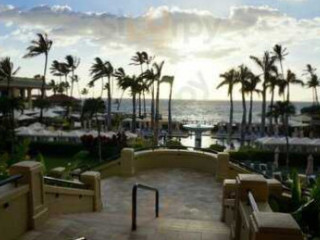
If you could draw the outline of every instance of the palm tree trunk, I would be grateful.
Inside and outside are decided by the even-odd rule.
[[[156,99],[155,114],[155,118],[154,135],[154,145],[157,146],[158,146],[159,129],[159,103],[160,87],[160,81],[161,80],[157,79],[156,97]]]
[[[271,110],[273,109],[274,101],[274,89],[273,87],[271,94],[270,111]],[[273,130],[273,117],[271,114],[269,119],[270,121],[270,129]]]
[[[155,91],[154,82],[152,85],[151,98],[152,96],[151,103],[151,128],[154,129],[154,120],[155,110],[154,91],[155,93],[154,89]]]
[[[99,123],[97,112],[96,115],[97,128],[98,132],[98,150],[99,162],[103,161],[102,160],[102,153],[101,138],[101,130],[100,121]]]
[[[172,119],[171,110],[172,94],[172,85],[170,82],[170,91],[169,95],[168,108],[168,132],[170,137],[171,137],[172,131]]]
[[[241,139],[240,143],[242,147],[244,144],[245,139],[246,125],[246,113],[247,111],[246,106],[245,93],[243,89],[242,92],[242,97],[243,113],[242,117],[241,132]]]
[[[132,115],[132,132],[135,133],[136,131],[136,95],[133,91],[132,96],[132,112],[133,110]]]
[[[253,100],[253,92],[251,92],[250,95],[250,102],[249,111],[249,115],[248,124],[251,130],[252,120],[252,114]]]
[[[139,117],[141,117],[141,93],[139,90],[138,99],[138,105]]]
[[[265,134],[265,123],[266,107],[266,87],[264,83],[262,94],[262,106],[261,123],[261,127],[260,132],[262,138]]]
[[[102,83],[101,87],[100,98],[104,97],[103,96],[104,86],[104,80],[105,79],[101,78],[101,85]]]
[[[315,89],[315,96],[316,104],[319,105],[318,95],[316,86]]]
[[[231,91],[230,96],[230,109],[229,118],[228,133],[229,143],[231,143],[232,132],[233,118],[233,96]]]
[[[70,96],[73,97],[74,82],[74,70],[72,70],[72,74],[71,85]]]
[[[143,91],[143,101],[144,113],[143,115],[145,118],[147,113],[146,112],[146,104],[145,91]]]
[[[41,99],[44,100],[45,94],[45,84],[46,78],[47,66],[48,58],[48,54],[46,51],[45,56],[45,61],[44,72],[42,81],[41,92]],[[43,108],[41,103],[40,111],[40,115],[39,122],[42,123],[43,119]]]
[[[108,94],[108,103],[107,118],[108,118],[107,123],[107,127],[110,132],[111,129],[111,108],[112,106],[111,102],[112,104],[111,88],[111,80],[109,76],[108,78],[108,90],[107,88]]]

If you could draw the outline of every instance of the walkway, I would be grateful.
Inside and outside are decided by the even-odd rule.
[[[103,180],[102,186],[104,209],[101,213],[90,213],[59,216],[49,219],[45,224],[41,231],[32,231],[27,234],[21,239],[26,240],[61,240],[74,238],[84,236],[89,240],[120,240],[124,239],[155,240],[176,240],[180,239],[205,240],[225,240],[229,239],[229,228],[224,224],[218,221],[221,213],[221,185],[215,181],[214,177],[208,174],[179,169],[164,169],[143,172],[134,177],[128,178],[114,177]],[[158,188],[160,192],[160,219],[154,219],[154,193],[139,190],[138,195],[138,229],[133,234],[130,230],[131,224],[131,195],[132,185],[137,182],[142,183]]]

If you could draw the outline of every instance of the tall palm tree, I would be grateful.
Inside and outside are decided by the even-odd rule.
[[[259,76],[252,74],[248,80],[247,81],[247,82],[245,90],[246,93],[250,94],[249,112],[248,117],[248,125],[251,131],[252,121],[253,103],[253,94],[255,93],[260,94],[261,92],[258,88],[257,90],[257,86],[261,81],[260,76]]]
[[[23,58],[28,58],[38,56],[43,54],[45,56],[45,60],[43,76],[42,82],[41,93],[41,99],[43,100],[45,96],[45,90],[46,78],[48,59],[48,55],[53,43],[48,37],[46,33],[45,34],[37,33],[38,40],[33,40],[32,39],[31,44],[27,49],[27,54],[23,56],[25,57]],[[41,107],[40,112],[40,117],[39,121],[42,122],[43,118],[43,110]]]
[[[287,102],[290,102],[290,85],[297,85],[304,86],[304,82],[301,80],[297,79],[296,74],[294,73],[289,69],[287,72],[286,78],[287,86]]]
[[[220,78],[224,79],[221,81],[217,87],[218,90],[221,87],[226,85],[228,88],[228,95],[230,98],[230,111],[229,115],[228,134],[229,141],[230,143],[232,134],[233,116],[233,88],[235,84],[236,80],[236,76],[237,74],[235,69],[232,69],[222,74],[220,74]]]
[[[261,59],[258,59],[260,58],[254,56],[250,56],[250,57],[256,64],[261,70],[263,75],[262,90],[262,106],[261,123],[261,127],[260,132],[261,136],[264,136],[265,132],[265,127],[266,107],[266,95],[268,83],[269,82],[272,75],[272,73],[275,69],[275,65],[276,57],[269,55],[271,54],[267,51],[266,51]]]
[[[242,102],[243,112],[242,116],[241,131],[240,140],[241,146],[243,146],[245,139],[245,133],[247,125],[246,123],[247,111],[246,101],[245,97],[247,84],[248,84],[248,80],[251,78],[252,74],[251,70],[246,66],[244,65],[240,65],[236,77],[236,83],[240,83],[241,87],[240,92],[241,90]]]
[[[66,63],[60,63],[60,70],[63,75],[65,78],[64,84],[63,84],[65,88],[66,94],[66,95],[70,95],[68,94],[68,90],[70,87],[70,85],[68,81],[68,76],[70,72],[70,70],[67,65]]]
[[[141,74],[142,76],[143,72],[143,65],[145,62],[145,52],[136,52],[136,54],[131,58],[132,62],[132,63],[129,64],[132,65],[140,66]],[[142,92],[141,90],[138,94],[138,98],[139,106],[138,104],[139,113],[139,117],[141,117],[141,96]],[[141,81],[144,81],[142,80],[144,79],[140,78]]]
[[[48,83],[50,84],[48,84],[51,89],[52,89],[53,93],[53,95],[56,95],[57,92],[59,87],[57,83],[56,85],[56,83],[53,79]]]
[[[104,87],[107,89],[108,95],[107,99],[108,103],[107,114],[107,126],[108,130],[111,130],[111,105],[112,101],[111,90],[111,78],[113,75],[114,70],[112,64],[108,61],[104,62],[98,57],[96,58],[95,59],[95,63],[93,63],[90,72],[92,79],[89,84],[91,87],[97,80],[101,80],[103,83],[103,78],[107,76],[108,82]]]
[[[61,83],[61,77],[65,75],[64,74],[61,69],[61,63],[60,63],[56,60],[54,60],[51,65],[50,70],[51,70],[51,74],[55,75],[53,76],[58,76],[60,81],[58,82]]]
[[[136,95],[138,92],[140,88],[139,84],[140,84],[141,79],[138,79],[141,77],[136,77],[135,75],[131,76],[126,75],[124,70],[121,68],[117,70],[115,74],[118,81],[118,87],[125,91],[129,89],[131,93],[132,99],[132,123],[131,130],[133,133],[136,132]]]
[[[155,62],[153,65],[155,77],[154,77],[156,84],[157,82],[156,89],[155,114],[155,118],[154,135],[154,145],[156,146],[158,145],[159,129],[160,112],[159,106],[160,88],[162,72],[163,67],[165,62],[163,61],[159,63],[159,64]]]
[[[80,63],[80,58],[70,55],[68,55],[65,57],[66,61],[66,65],[69,69],[72,75],[71,76],[71,85],[70,96],[73,97],[74,82],[76,81],[75,75],[75,71],[78,67]]]
[[[14,144],[15,133],[14,128],[14,110],[16,106],[15,102],[17,102],[12,94],[10,87],[10,85],[13,80],[13,78],[17,73],[20,69],[20,67],[19,67],[15,69],[14,65],[11,61],[9,57],[6,57],[0,60],[0,80],[2,81],[6,81],[7,83],[7,94],[8,94],[7,98],[9,107],[10,115],[9,117],[10,121],[10,129],[11,134],[10,138],[11,142],[11,151],[13,154]]]
[[[155,111],[155,89],[154,82],[152,78],[150,79],[145,79],[144,77],[144,80],[151,90],[151,125],[152,129],[154,126],[154,122],[155,118],[154,119]],[[150,55],[146,52],[144,51],[141,53],[144,60],[144,62],[147,66],[147,71],[152,70],[151,68],[150,70],[150,66],[153,60],[154,60],[154,56],[148,56]]]
[[[171,109],[172,101],[172,93],[174,78],[173,76],[163,76],[162,81],[162,82],[167,83],[169,84],[170,88],[169,92],[168,109],[168,133],[171,138],[172,132],[172,113]]]
[[[278,86],[281,85],[282,81],[278,72],[277,68],[275,66],[274,73],[274,74],[270,76],[270,80],[269,80],[267,88],[269,88],[271,96],[269,108],[271,109],[273,107],[275,94],[276,87],[280,87]],[[272,115],[269,119],[270,123],[270,127],[272,130],[273,124],[273,118]]]
[[[315,72],[316,72],[316,69],[311,66],[313,65],[307,64],[306,69],[304,75],[309,75],[307,83],[308,88],[311,88],[313,91],[313,104],[319,105],[319,103],[317,89],[320,85],[320,81],[319,81],[318,77]]]

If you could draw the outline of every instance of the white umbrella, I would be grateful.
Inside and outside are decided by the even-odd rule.
[[[46,127],[42,124],[38,122],[36,122],[28,126],[29,129],[34,130],[40,130],[45,128]]]
[[[35,117],[30,116],[23,114],[18,115],[20,116],[15,116],[15,119],[18,121],[31,120],[35,118]]]
[[[313,173],[313,167],[314,169],[313,165],[314,159],[312,155],[313,154],[310,154],[307,159],[307,162],[306,175],[312,175]]]
[[[19,136],[34,136],[35,133],[32,129],[26,128],[22,129],[20,129],[16,134]]]

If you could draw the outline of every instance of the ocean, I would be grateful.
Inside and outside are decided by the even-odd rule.
[[[223,121],[228,122],[229,120],[229,111],[230,105],[229,101],[210,101],[188,100],[178,100],[172,99],[172,118],[175,120],[193,122],[197,121],[203,123],[208,123],[212,124]],[[242,101],[234,101],[234,122],[241,122],[242,114]],[[260,122],[261,110],[261,102],[256,100],[253,104],[253,122]],[[119,111],[121,112],[128,113],[132,113],[132,103],[131,99],[123,99]],[[164,119],[168,114],[168,100],[162,99],[160,101],[160,112]],[[296,114],[300,114],[301,108],[309,106],[313,103],[309,102],[293,102],[296,108]],[[146,102],[146,108],[148,113],[150,113],[150,102],[149,98]],[[113,104],[113,111],[117,111],[117,104]],[[249,102],[247,105],[247,110],[249,110]],[[142,102],[142,114],[143,112],[143,100]],[[137,115],[138,113],[138,103],[137,105]]]

